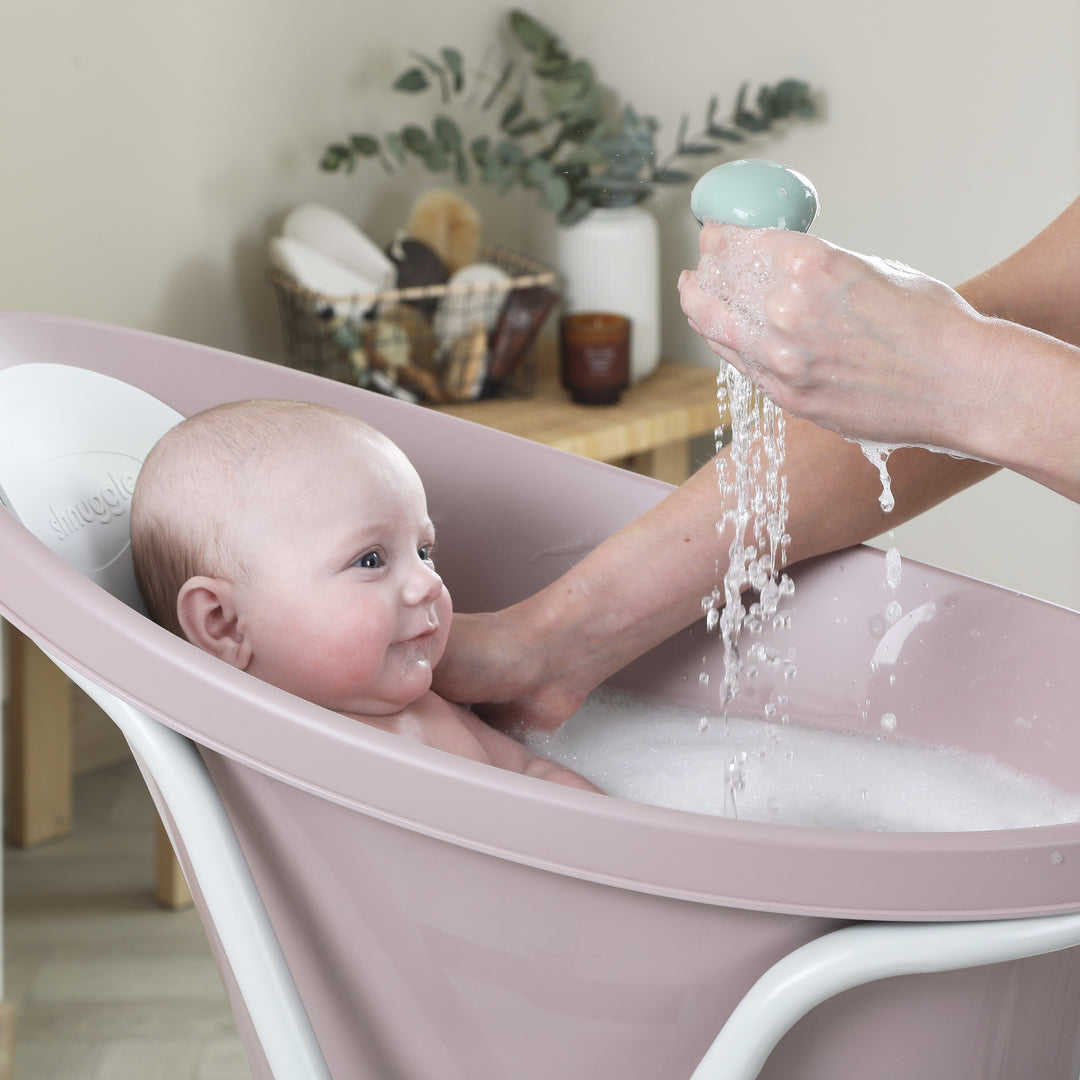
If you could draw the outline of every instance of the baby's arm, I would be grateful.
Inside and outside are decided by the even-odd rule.
[[[512,771],[593,792],[602,793],[600,789],[582,776],[560,764],[535,754],[510,736],[491,727],[469,710],[460,706],[452,705],[455,711],[489,756],[491,764]]]

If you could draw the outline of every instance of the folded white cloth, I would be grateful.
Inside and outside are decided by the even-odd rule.
[[[282,227],[282,234],[287,238],[298,241],[352,270],[375,284],[376,292],[393,287],[396,280],[396,267],[388,256],[350,220],[337,211],[323,205],[311,203],[298,206],[287,215]]]
[[[304,288],[328,298],[327,305],[338,315],[360,316],[374,305],[374,295],[381,291],[380,285],[300,241],[284,236],[270,240],[269,255],[271,265],[292,277]],[[349,297],[372,297],[369,303],[359,305]]]

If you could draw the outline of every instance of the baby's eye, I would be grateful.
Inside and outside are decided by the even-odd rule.
[[[378,569],[384,564],[379,553],[375,551],[371,551],[361,556],[355,561],[353,565],[366,569]]]
[[[418,554],[421,560],[427,562],[433,562],[434,546],[432,543],[431,545],[421,545],[418,549]]]

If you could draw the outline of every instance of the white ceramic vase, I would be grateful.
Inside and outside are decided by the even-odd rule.
[[[581,221],[569,226],[556,226],[549,239],[549,258],[563,279],[565,313],[599,311],[624,315],[631,320],[630,382],[636,383],[656,369],[660,359],[659,238],[657,223],[652,214],[640,206],[593,208]]]

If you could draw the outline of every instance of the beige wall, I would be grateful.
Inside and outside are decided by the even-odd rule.
[[[265,242],[292,204],[318,199],[349,213],[377,239],[385,242],[428,177],[417,171],[390,185],[376,167],[350,179],[321,175],[315,162],[328,139],[405,115],[384,89],[411,46],[426,51],[454,43],[476,58],[496,33],[503,9],[473,0],[389,4],[360,0],[183,0],[41,0],[5,14],[0,40],[0,306],[70,314],[158,331],[270,358],[280,353],[273,299],[263,277]],[[1080,9],[1074,0],[914,0],[888,5],[856,0],[780,0],[759,4],[674,0],[648,5],[540,0],[530,9],[554,27],[639,109],[657,114],[669,140],[684,109],[696,117],[713,91],[728,103],[741,80],[801,75],[826,91],[826,118],[748,151],[784,158],[815,179],[824,204],[816,231],[841,244],[901,259],[951,282],[962,280],[1023,242],[1080,191]],[[1076,510],[1016,479],[1005,478],[899,534],[901,551],[1080,606],[1080,519]],[[697,256],[685,189],[676,187],[653,206],[664,229],[665,351],[707,363],[712,357],[686,329],[673,289],[678,270]],[[544,220],[527,200],[478,198],[490,240],[524,246]],[[1023,523],[1046,513],[1040,541],[1050,546],[1039,567],[1025,565]]]

